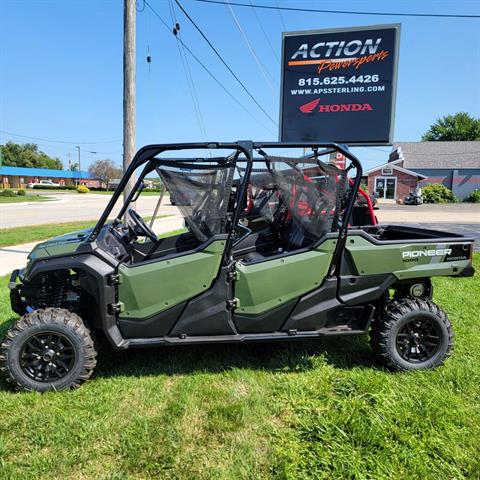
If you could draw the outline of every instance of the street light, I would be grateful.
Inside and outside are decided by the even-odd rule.
[[[80,146],[75,146],[76,149],[78,149],[78,160],[79,178],[79,184],[82,176],[81,171],[81,153]]]

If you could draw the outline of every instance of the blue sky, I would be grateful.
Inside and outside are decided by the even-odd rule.
[[[37,0],[0,0],[0,130],[45,139],[36,141],[0,132],[0,143],[8,140],[37,142],[42,150],[63,160],[76,159],[77,152],[74,146],[81,143],[82,169],[97,158],[110,158],[120,164],[122,148],[122,40],[123,4],[122,0]],[[480,117],[480,20],[320,14],[255,10],[271,43],[279,56],[284,23],[287,31],[402,22],[402,27],[395,132],[396,141],[417,141],[437,117],[463,110]],[[202,138],[174,37],[147,8],[137,14],[137,148],[147,143],[197,141]],[[280,65],[251,9],[232,7],[249,40],[273,79],[274,88],[264,79],[226,7],[183,0],[183,4],[244,82],[274,119],[278,119]],[[208,139],[225,141],[238,139],[275,140],[276,128],[241,90],[182,14],[177,10],[183,40],[260,122],[268,126],[269,131],[240,109],[191,58],[190,63]],[[364,0],[278,0],[279,5],[344,10],[480,14],[480,0],[443,1],[439,0],[370,1]],[[386,159],[390,147],[354,149],[367,168]],[[171,25],[168,0],[148,0],[158,13]],[[253,0],[253,3],[276,4],[274,0]],[[150,66],[146,61],[148,51],[152,58]],[[50,142],[45,140],[60,140],[73,143]]]

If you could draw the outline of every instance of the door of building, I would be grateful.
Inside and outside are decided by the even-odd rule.
[[[377,194],[378,198],[385,199],[395,199],[396,187],[396,183],[397,179],[394,177],[377,177],[375,180],[375,191]]]

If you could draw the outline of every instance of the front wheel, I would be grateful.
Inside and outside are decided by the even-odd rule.
[[[387,304],[384,312],[372,325],[370,336],[371,347],[376,356],[387,366],[393,369],[402,371],[434,368],[442,364],[450,353],[453,346],[453,334],[451,325],[446,314],[435,304],[429,300],[408,298],[404,298]]]
[[[79,316],[67,310],[58,308],[47,308],[37,310],[20,318],[10,327],[0,347],[0,370],[15,389],[42,392],[53,390],[60,390],[78,387],[91,376],[96,365],[96,353],[90,333]]]

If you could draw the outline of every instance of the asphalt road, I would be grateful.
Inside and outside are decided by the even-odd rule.
[[[473,237],[475,241],[474,247],[476,251],[480,251],[480,204],[463,203],[451,204],[446,204],[413,206],[397,205],[393,203],[381,204],[375,212],[377,216],[379,223],[384,224],[410,225],[415,227],[424,228],[460,234],[469,237]]]
[[[85,195],[73,194],[56,194],[47,194],[54,200],[46,202],[30,202],[11,204],[1,204],[0,209],[0,228],[5,228],[85,220],[96,220],[104,210],[111,196],[90,193]],[[136,210],[143,216],[152,215],[158,200],[158,196],[143,196],[136,203]],[[176,207],[171,206],[167,195],[163,200],[158,215],[173,214],[178,214]],[[113,212],[112,219],[123,203],[120,198]]]
[[[427,204],[416,206],[398,205],[394,203],[380,203],[379,208],[375,212],[380,223],[411,223],[432,224],[442,224],[446,223],[454,225],[457,224],[480,224],[480,204],[467,203],[447,204]]]

